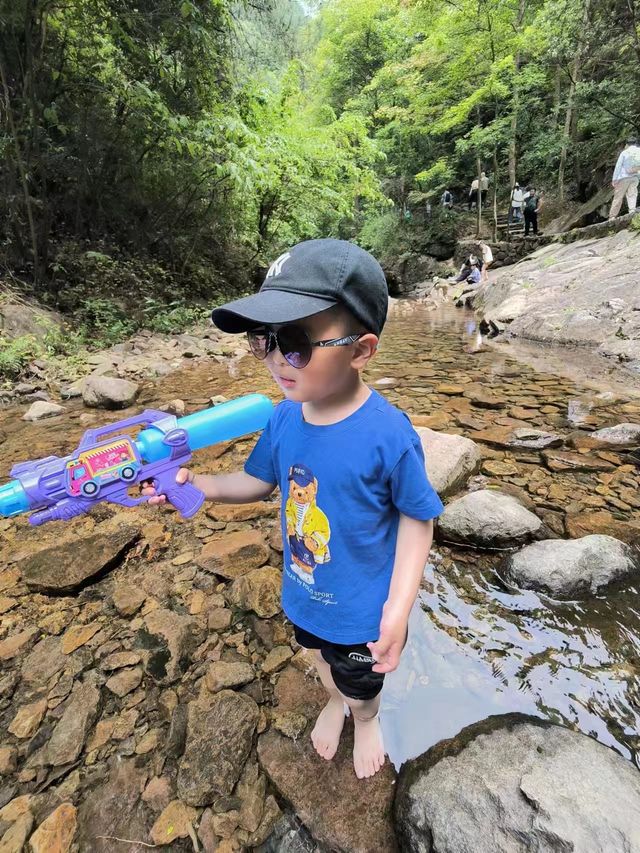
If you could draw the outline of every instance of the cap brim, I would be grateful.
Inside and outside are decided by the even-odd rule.
[[[274,325],[292,322],[325,310],[336,304],[335,300],[269,289],[247,297],[228,303],[213,310],[211,316],[212,321],[222,332],[235,333],[247,331],[259,325]]]

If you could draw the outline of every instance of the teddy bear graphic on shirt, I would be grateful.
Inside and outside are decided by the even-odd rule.
[[[289,492],[285,507],[285,517],[292,562],[290,568],[300,578],[312,586],[315,582],[313,574],[317,565],[327,563],[330,559],[329,541],[330,537],[330,525],[327,517],[317,505],[316,498],[318,490],[318,481],[307,466],[300,464],[295,464],[290,467],[288,475],[289,485]]]

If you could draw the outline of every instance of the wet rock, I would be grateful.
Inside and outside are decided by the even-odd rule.
[[[524,588],[540,589],[560,598],[575,598],[589,593],[594,594],[610,584],[640,572],[640,559],[628,545],[609,536],[592,535],[572,540],[545,540],[528,545],[521,551],[509,557],[504,566],[504,572],[508,578]]]
[[[78,841],[79,850],[94,853],[115,853],[114,840],[100,836],[113,836],[149,842],[147,811],[141,797],[147,775],[145,770],[136,768],[134,760],[115,758],[110,761],[108,781],[84,793],[78,809]],[[146,849],[138,845],[128,845],[130,853],[142,853]]]
[[[178,776],[178,795],[181,800],[193,806],[203,806],[213,802],[216,796],[230,794],[238,779],[250,749],[259,714],[258,708],[254,701],[246,696],[226,689],[212,696],[205,695],[190,703],[185,754],[180,764]]]
[[[576,453],[551,450],[546,450],[541,453],[548,468],[553,471],[610,471],[614,470],[614,465],[600,458]]]
[[[247,684],[255,678],[255,673],[251,664],[220,661],[216,661],[210,665],[205,677],[207,689],[212,693],[216,693],[223,689],[238,687]]]
[[[449,853],[496,853],[519,853],[523,850],[635,850],[640,844],[640,830],[635,816],[640,808],[640,774],[631,763],[590,737],[519,714],[492,717],[464,729],[457,737],[438,743],[422,756],[405,764],[400,774],[395,809],[396,822],[403,850],[445,850]],[[453,832],[451,816],[456,815]]]
[[[235,580],[228,591],[228,598],[230,603],[243,610],[252,611],[260,617],[265,618],[275,616],[281,609],[281,572],[277,569],[269,566],[251,571]]]
[[[64,712],[53,733],[46,748],[46,763],[56,766],[72,763],[80,755],[86,738],[98,714],[100,698],[100,691],[90,683],[77,685],[66,704]]]
[[[18,738],[22,739],[31,737],[37,730],[47,709],[47,699],[42,699],[37,701],[23,706],[19,709],[7,730]]]
[[[523,544],[542,535],[544,526],[541,520],[513,497],[493,490],[483,489],[468,494],[463,497],[448,504],[439,519],[437,528],[439,537],[447,541],[475,544],[481,547],[502,547]]]
[[[608,511],[597,511],[593,512],[580,512],[576,514],[567,514],[565,521],[566,532],[571,538],[577,538],[592,534],[600,534],[609,535],[628,544],[640,544],[640,523],[636,521],[623,521],[615,518]]]
[[[623,423],[612,427],[603,428],[590,433],[576,433],[571,436],[571,444],[576,448],[631,448],[640,446],[640,424],[628,423]]]
[[[205,545],[196,561],[201,568],[228,579],[235,579],[248,572],[265,564],[269,558],[269,549],[261,532],[257,530],[248,530],[232,533],[221,539],[210,542]]]
[[[204,631],[201,625],[193,617],[181,615],[170,610],[161,608],[151,612],[145,616],[145,629],[141,629],[138,634],[138,643],[142,650],[145,671],[157,681],[164,683],[171,683],[181,677],[189,665],[191,656],[202,640]]]
[[[143,675],[143,671],[141,667],[136,667],[129,669],[124,669],[120,671],[115,675],[108,679],[105,685],[112,693],[121,698],[125,696],[134,690],[140,685]]]
[[[331,849],[343,853],[393,853],[397,848],[392,819],[392,807],[394,791],[394,773],[389,762],[374,777],[358,780],[353,770],[352,743],[351,726],[345,728],[337,754],[329,763],[318,756],[309,738],[294,740],[273,730],[261,735],[258,742],[258,755],[261,765],[283,798],[290,803],[296,814],[316,839]]]
[[[76,540],[42,550],[20,562],[20,568],[25,582],[31,590],[46,593],[70,593],[76,591],[88,580],[104,573],[117,566],[139,537],[139,530],[132,527],[123,527],[116,531],[103,531],[96,535],[83,538],[83,547],[79,549]]]
[[[83,401],[88,407],[110,409],[120,409],[125,408],[133,404],[139,392],[139,386],[132,381],[112,377],[91,375],[86,379],[82,391]]]
[[[423,427],[418,427],[417,431],[424,449],[427,474],[432,485],[440,496],[445,496],[456,492],[465,484],[468,478],[476,472],[480,464],[480,452],[478,446],[470,439],[461,436],[439,433]]]
[[[190,832],[197,817],[197,811],[179,800],[171,801],[155,822],[150,833],[152,841],[159,846],[170,844],[176,839],[189,837]]]
[[[14,823],[9,827],[3,835],[0,841],[0,853],[21,853],[31,832],[34,822],[34,818],[31,812],[26,812],[18,817]]]
[[[62,414],[66,411],[64,407],[54,403],[41,400],[34,401],[28,410],[24,415],[22,419],[26,421],[30,421],[34,422],[45,418],[52,417]]]
[[[70,849],[76,831],[77,821],[77,815],[76,808],[70,803],[63,803],[44,820],[31,837],[29,841],[32,853],[67,853]]]

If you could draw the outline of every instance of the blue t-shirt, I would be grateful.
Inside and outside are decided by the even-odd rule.
[[[408,417],[373,390],[364,404],[348,417],[332,425],[311,425],[303,419],[301,403],[283,400],[277,407],[244,466],[246,473],[279,486],[282,494],[282,526],[284,553],[282,604],[287,617],[297,626],[323,639],[340,644],[355,644],[378,640],[383,605],[387,598],[394,563],[399,513],[424,521],[438,516],[444,507],[427,478],[421,442]]]

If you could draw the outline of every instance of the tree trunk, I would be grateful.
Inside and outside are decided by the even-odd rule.
[[[517,130],[519,103],[518,77],[521,60],[521,55],[519,50],[517,50],[514,59],[514,84],[512,113],[510,127],[509,154],[509,164],[508,166],[510,187],[512,191],[516,181],[517,155]],[[517,34],[519,33],[524,19],[526,8],[526,0],[520,0],[515,30]]]
[[[590,0],[584,0],[582,22],[574,58],[571,67],[571,77],[568,95],[558,173],[558,195],[561,202],[565,200],[565,175],[569,142],[575,141],[577,124],[574,115],[574,103],[576,87],[580,79],[582,65],[581,61],[588,24],[590,5]]]

